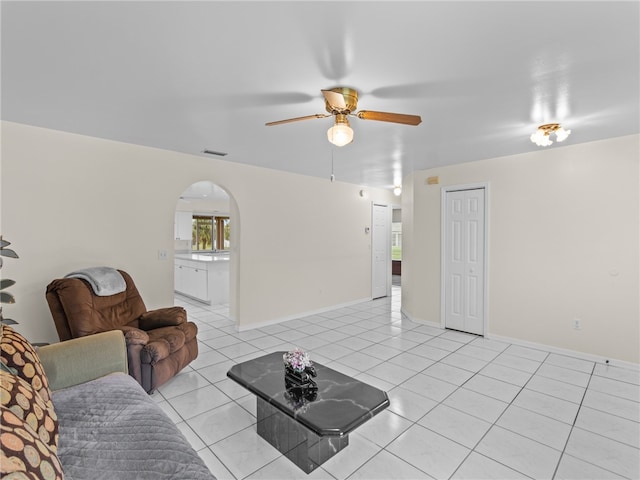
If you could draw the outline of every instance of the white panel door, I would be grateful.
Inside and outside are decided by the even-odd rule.
[[[390,207],[383,205],[375,205],[374,203],[372,213],[372,298],[378,298],[386,296],[390,294],[390,273],[391,261],[390,238],[391,234]]]
[[[446,192],[444,255],[445,260],[444,265],[445,271],[443,288],[445,289],[445,327],[466,332],[482,335],[484,331],[484,244],[485,235],[484,188]]]

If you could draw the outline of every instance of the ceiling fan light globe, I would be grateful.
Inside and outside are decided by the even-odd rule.
[[[327,133],[328,139],[331,143],[339,147],[347,145],[353,141],[353,131],[348,125],[342,124],[337,124],[328,129]]]

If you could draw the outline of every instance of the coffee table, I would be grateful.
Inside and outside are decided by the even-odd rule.
[[[320,364],[313,362],[318,376],[314,378],[318,388],[316,394],[299,389],[287,389],[285,385],[283,356],[284,352],[275,352],[232,366],[227,376],[257,396],[257,433],[308,474],[347,446],[349,433],[386,408],[390,403],[387,394],[379,389]]]

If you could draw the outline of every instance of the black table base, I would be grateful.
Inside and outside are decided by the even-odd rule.
[[[257,397],[257,433],[306,473],[310,473],[349,444],[348,435],[338,436],[319,436],[289,416],[283,413],[259,397]]]

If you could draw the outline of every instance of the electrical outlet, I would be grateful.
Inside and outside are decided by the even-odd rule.
[[[580,330],[581,328],[581,319],[575,318],[574,318],[573,322],[573,326],[575,330]]]
[[[159,250],[158,253],[158,259],[161,260],[167,260],[168,258],[168,254],[166,250]]]

